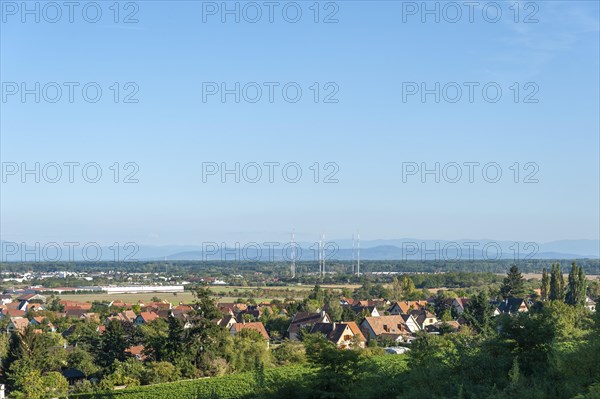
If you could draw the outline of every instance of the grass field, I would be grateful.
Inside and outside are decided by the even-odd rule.
[[[171,293],[137,293],[125,294],[121,293],[109,294],[97,293],[75,294],[70,294],[64,293],[58,296],[62,299],[85,302],[102,301],[110,301],[119,300],[127,303],[150,302],[153,297],[157,297],[162,300],[166,300],[172,303],[189,303],[193,301],[193,296],[190,291],[175,294]],[[211,287],[211,291],[216,294],[213,296],[220,302],[233,302],[239,298],[248,298],[256,288],[252,287]],[[300,299],[304,298],[304,294],[313,287],[276,287],[275,289],[280,288],[284,289],[289,288],[294,291],[298,293],[292,296],[296,299]],[[257,302],[268,301],[275,299],[284,299],[283,295],[279,297],[254,297]],[[217,294],[223,294],[226,296],[221,296]]]

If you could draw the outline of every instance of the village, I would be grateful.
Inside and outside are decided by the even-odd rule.
[[[19,370],[24,367],[42,378],[53,375],[54,382],[40,383],[47,392],[53,392],[57,381],[62,381],[61,392],[78,394],[207,377],[215,377],[268,367],[303,364],[313,356],[314,345],[321,349],[326,344],[337,351],[389,356],[409,355],[432,337],[483,337],[503,334],[503,322],[528,320],[521,317],[530,314],[536,319],[547,307],[561,317],[588,317],[596,312],[598,280],[588,284],[582,268],[574,264],[566,282],[559,266],[553,264],[551,273],[544,272],[541,280],[526,281],[516,266],[511,267],[500,287],[471,291],[465,296],[463,290],[438,290],[425,297],[426,290],[417,290],[409,275],[394,277],[390,287],[366,281],[353,289],[315,286],[307,291],[294,291],[301,296],[282,299],[237,298],[215,295],[221,280],[209,277],[193,286],[173,285],[126,285],[98,286],[88,293],[80,288],[31,286],[7,289],[0,296],[0,339],[4,344],[4,362],[14,362],[4,369],[13,388],[28,389]],[[32,350],[31,357],[49,357],[53,360],[41,366],[19,357]],[[231,287],[230,294],[251,293]]]

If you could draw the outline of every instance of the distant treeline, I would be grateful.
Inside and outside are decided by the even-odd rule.
[[[28,271],[43,272],[67,271],[74,272],[95,272],[106,271],[134,273],[163,273],[167,270],[170,275],[192,275],[197,274],[202,276],[247,275],[260,273],[268,277],[288,278],[290,274],[290,265],[286,262],[193,261],[159,261],[117,262],[100,261],[98,262],[8,262],[0,263],[0,272],[24,273]],[[396,273],[430,273],[469,272],[504,273],[515,263],[523,273],[541,273],[544,268],[550,268],[551,263],[559,263],[566,269],[574,261],[583,267],[586,274],[600,275],[600,259],[570,259],[558,260],[546,259],[540,260],[530,259],[517,261],[510,260],[434,261],[419,261],[415,260],[397,261],[361,261],[360,268],[361,273],[387,272]],[[352,261],[332,261],[326,263],[326,273],[353,274]],[[296,271],[298,278],[316,276],[319,270],[318,262],[296,262]]]

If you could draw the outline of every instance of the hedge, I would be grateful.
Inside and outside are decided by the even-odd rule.
[[[246,372],[218,377],[173,382],[169,383],[135,387],[126,389],[84,394],[77,394],[69,395],[68,399],[187,399],[208,398],[231,399],[241,399],[254,393],[258,387],[256,373]],[[267,369],[264,373],[264,385],[270,388],[275,388],[291,381],[300,381],[314,373],[314,370],[307,366],[296,365]]]

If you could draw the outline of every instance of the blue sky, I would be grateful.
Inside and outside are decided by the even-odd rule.
[[[596,1],[558,1],[518,2],[519,22],[515,24],[514,1],[502,2],[502,16],[497,23],[487,22],[482,13],[489,1],[474,9],[474,22],[468,22],[468,9],[461,1],[463,16],[457,22],[421,20],[421,11],[406,15],[413,3],[397,1],[357,1],[319,2],[319,23],[314,23],[313,1],[297,2],[303,13],[298,23],[287,23],[280,10],[290,2],[278,2],[273,23],[269,23],[264,6],[262,19],[255,23],[205,14],[215,3],[196,1],[162,1],[120,2],[119,23],[114,23],[113,2],[99,1],[103,15],[97,23],[85,22],[78,7],[70,24],[65,10],[57,23],[21,19],[20,3],[2,1],[1,48],[1,154],[6,181],[1,184],[1,239],[16,241],[55,241],[136,242],[140,244],[192,244],[204,241],[286,239],[293,228],[299,239],[313,239],[322,231],[329,237],[346,238],[358,230],[365,239],[413,237],[445,239],[486,238],[543,242],[564,239],[599,239],[599,7]],[[304,175],[298,183],[288,183],[278,174],[272,184],[266,177],[257,183],[222,181],[217,175],[201,181],[204,163],[297,162]],[[407,161],[426,165],[473,162],[498,164],[503,174],[498,183],[486,182],[478,171],[472,184],[465,176],[456,183],[410,176],[403,183],[402,170]],[[57,183],[7,174],[10,164],[31,167],[38,161],[42,166],[54,162],[98,163],[104,175],[98,183],[87,183],[78,174],[72,184],[65,176]],[[264,96],[256,103],[211,96],[203,103],[203,82],[234,84],[278,82],[273,104]],[[403,82],[425,83],[430,88],[450,82],[478,84],[472,104],[464,96],[456,103],[415,95],[403,100]],[[6,94],[15,87],[10,82],[34,87],[35,82],[77,82],[73,104],[67,100],[66,88],[58,103]],[[336,163],[338,183],[313,183],[311,165],[318,161],[323,179],[325,162]],[[97,103],[86,103],[77,88],[94,81],[103,89]],[[277,88],[294,81],[303,89],[297,103],[285,102]],[[482,98],[481,87],[492,81],[503,90],[499,102],[491,103]],[[123,184],[124,163],[136,163],[138,183]],[[117,161],[121,169],[120,183],[114,183],[111,167]],[[124,103],[122,99],[137,86],[136,103]],[[123,17],[134,10],[138,23],[123,23]],[[336,104],[322,101],[337,86]],[[334,10],[338,23],[323,23],[323,18]],[[535,169],[536,183],[523,183],[526,174]],[[120,86],[119,103],[113,101],[114,81]],[[537,103],[523,102],[535,87]],[[320,86],[319,103],[314,103],[314,81]],[[521,170],[517,183],[513,182],[515,161]],[[519,84],[519,101],[514,103],[514,82]],[[531,13],[538,23],[522,22]]]

